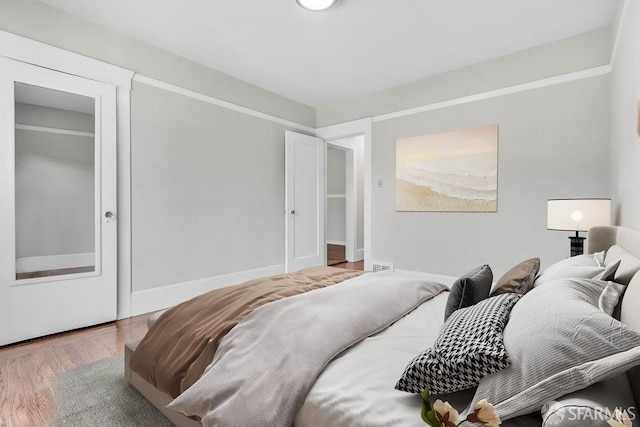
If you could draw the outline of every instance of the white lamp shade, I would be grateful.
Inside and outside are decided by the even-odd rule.
[[[580,231],[588,231],[592,226],[610,225],[611,221],[611,203],[610,199],[558,199],[554,200],[548,200],[547,224],[547,228],[551,230]]]
[[[330,8],[335,4],[336,0],[296,0],[299,5],[308,10],[315,11],[322,11]]]

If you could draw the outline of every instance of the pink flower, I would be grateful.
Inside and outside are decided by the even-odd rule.
[[[486,400],[487,399],[483,399],[475,404],[474,408],[474,412],[467,416],[467,421],[474,423],[480,423],[487,426],[492,427],[496,427],[500,426],[501,422],[500,418],[498,414],[493,405]]]
[[[443,402],[438,399],[433,405],[433,410],[437,419],[442,423],[443,427],[456,427],[459,422],[459,415],[458,411],[454,408],[447,402]]]
[[[621,412],[620,409],[616,409],[613,418],[606,422],[612,427],[631,427],[632,423],[626,410]]]

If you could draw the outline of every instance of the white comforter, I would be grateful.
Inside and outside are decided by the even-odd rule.
[[[383,426],[426,426],[420,417],[421,403],[420,396],[398,391],[393,388],[407,364],[419,353],[432,345],[437,337],[443,323],[444,311],[449,292],[444,292],[429,300],[385,330],[364,340],[346,351],[327,366],[316,381],[294,421],[295,427],[362,426],[372,427]],[[457,395],[458,402],[452,402],[462,410],[474,395]]]

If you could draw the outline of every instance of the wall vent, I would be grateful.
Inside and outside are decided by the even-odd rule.
[[[375,261],[373,261],[372,264],[373,272],[384,271],[394,271],[394,264],[389,262]]]

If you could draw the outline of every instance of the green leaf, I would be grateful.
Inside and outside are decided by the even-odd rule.
[[[425,411],[423,405],[422,417],[423,421],[427,424],[432,427],[443,427],[439,420],[437,419],[433,410]]]
[[[428,411],[432,410],[432,406],[430,402],[430,394],[428,386],[427,385],[421,394],[422,401],[423,403],[423,407],[426,407],[427,412]]]
[[[429,402],[430,392],[429,393],[429,388],[430,387],[426,386],[421,394],[421,395],[423,402]]]
[[[426,415],[431,411],[427,410],[427,409],[424,404],[422,405],[421,416],[422,420],[426,423],[430,425],[428,416]]]
[[[421,394],[422,401],[422,405],[421,416],[423,421],[427,424],[432,427],[442,427],[442,425],[436,417],[429,399],[430,395],[428,385]]]

